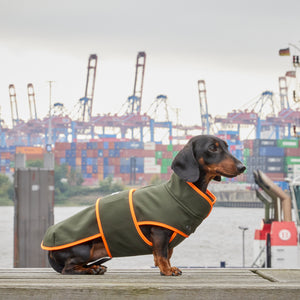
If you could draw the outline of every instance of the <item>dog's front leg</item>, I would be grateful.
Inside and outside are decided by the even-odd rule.
[[[151,237],[153,244],[153,251],[155,266],[159,267],[161,275],[170,276],[177,276],[182,274],[182,273],[179,269],[175,267],[171,267],[170,260],[173,250],[168,248],[170,238],[172,234],[170,230],[158,227],[152,227],[151,230]]]

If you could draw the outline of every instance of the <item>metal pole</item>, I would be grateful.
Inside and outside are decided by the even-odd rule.
[[[242,230],[242,243],[243,259],[243,269],[245,266],[245,231],[249,229],[247,227],[239,226],[238,228]]]
[[[49,125],[48,132],[49,130],[48,135],[49,137],[48,144],[52,145],[52,129],[51,110],[52,94],[52,85],[53,81],[48,81],[49,83]]]

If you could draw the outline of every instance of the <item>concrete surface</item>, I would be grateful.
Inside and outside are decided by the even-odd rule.
[[[59,299],[162,299],[241,299],[286,299],[291,300],[300,298],[300,269],[283,270],[267,269],[182,269],[184,275],[177,277],[165,277],[160,275],[158,269],[130,270],[110,270],[104,275],[76,275],[70,276],[58,274],[51,269],[0,269],[0,299]]]

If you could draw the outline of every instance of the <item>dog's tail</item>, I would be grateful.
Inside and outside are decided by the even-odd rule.
[[[48,253],[48,258],[50,265],[56,272],[61,273],[62,273],[62,271],[64,267],[64,265],[57,263],[57,262],[52,256],[50,250]]]

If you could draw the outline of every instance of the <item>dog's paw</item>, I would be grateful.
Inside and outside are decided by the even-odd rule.
[[[105,266],[93,265],[89,267],[89,271],[90,271],[89,273],[93,275],[102,275],[106,272],[107,268]]]
[[[182,274],[182,272],[179,268],[175,267],[171,267],[172,273],[172,274],[176,274],[174,275],[173,276],[183,275]]]
[[[163,271],[162,271],[159,273],[163,276],[178,276],[182,275],[182,271],[176,267],[171,267],[170,269]]]

